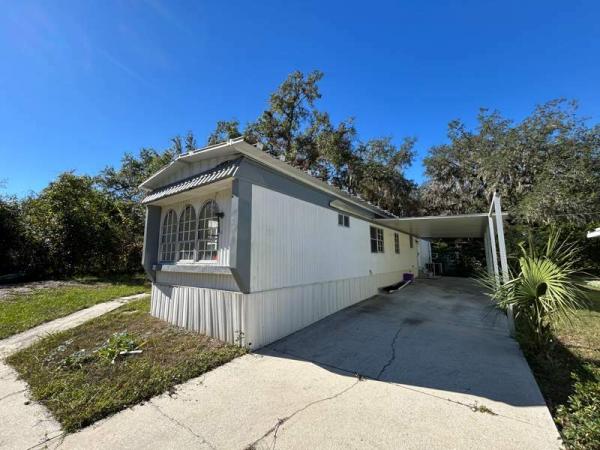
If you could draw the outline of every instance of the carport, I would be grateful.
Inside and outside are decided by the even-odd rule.
[[[484,242],[487,269],[489,274],[494,274],[499,282],[507,282],[509,278],[507,258],[504,234],[504,220],[508,215],[502,213],[500,196],[494,192],[488,213],[469,214],[449,216],[438,216],[408,217],[376,220],[381,224],[423,239],[454,238],[481,238]],[[511,309],[508,314],[510,332],[515,332]]]

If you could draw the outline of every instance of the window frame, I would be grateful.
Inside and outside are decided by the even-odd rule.
[[[395,254],[400,254],[400,238],[399,233],[395,232],[394,235],[394,246]]]
[[[344,214],[338,213],[338,226],[346,228],[350,228],[350,218],[349,216]]]
[[[170,208],[166,213],[161,224],[161,228],[159,242],[159,252],[158,259],[160,263],[174,263],[177,261],[178,251],[178,214],[174,209]],[[170,258],[164,258],[166,252],[173,257]],[[165,252],[165,246],[171,246],[169,250]],[[166,240],[170,236],[171,240]],[[173,219],[169,221],[170,218]]]
[[[196,237],[196,256],[195,261],[204,264],[211,264],[218,263],[219,257],[219,247],[221,231],[221,225],[220,220],[222,215],[217,201],[212,199],[204,202],[198,216],[195,239]],[[213,242],[205,237],[205,233],[214,228],[207,225],[210,220],[217,220],[216,234]],[[212,215],[204,217],[202,216],[209,206],[212,208]],[[209,243],[215,246],[214,251],[203,247]],[[205,259],[204,256],[208,253],[212,254],[210,259]],[[201,239],[201,232],[203,237]]]
[[[384,240],[384,232],[383,228],[376,227],[372,225],[370,227],[370,239],[371,253],[379,254],[379,253],[383,254],[385,249]]]
[[[197,227],[196,209],[190,204],[186,204],[183,209],[180,215],[177,231],[177,263],[187,263],[194,262],[196,258],[196,241],[195,239]],[[190,257],[182,257],[182,254],[183,254]],[[187,235],[187,239],[183,238]],[[186,248],[181,248],[186,245]]]

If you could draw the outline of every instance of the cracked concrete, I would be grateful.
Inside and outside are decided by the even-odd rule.
[[[168,415],[159,408],[155,403],[149,402],[149,404],[153,406],[158,412],[166,418],[182,428],[200,440],[200,445],[204,444],[208,445],[212,450],[216,448],[202,436],[193,431],[192,429],[183,423],[172,417]]]
[[[60,448],[70,449],[131,448],[214,448],[218,449],[365,448],[547,449],[560,447],[559,436],[532,375],[515,341],[508,336],[505,317],[488,307],[480,292],[466,280],[440,279],[417,282],[396,293],[373,298],[331,316],[254,354],[248,354],[178,387],[175,395],[161,395],[146,403],[118,413],[64,439]]]
[[[400,327],[394,336],[390,345],[392,354],[390,358],[377,374],[376,379],[380,381],[381,377],[389,366],[393,363],[396,357],[396,346],[397,340],[399,335],[402,330]]]
[[[269,435],[273,434],[273,442],[270,448],[274,449],[276,445],[277,433],[280,427],[295,416],[305,411],[311,407],[320,403],[335,399],[346,393],[357,385],[362,380],[358,379],[355,383],[339,392],[330,396],[317,400],[313,401],[298,409],[291,414],[283,418],[277,420],[276,424],[258,439],[245,448],[256,448],[259,443],[266,439]]]

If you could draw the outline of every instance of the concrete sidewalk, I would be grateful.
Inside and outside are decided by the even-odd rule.
[[[378,296],[335,314],[256,353],[244,356],[180,386],[175,395],[163,395],[101,421],[77,433],[47,443],[62,449],[139,448],[215,448],[222,449],[271,448],[366,448],[547,449],[561,447],[559,435],[530,370],[515,341],[508,336],[505,317],[490,307],[477,288],[467,280],[440,279],[417,282],[394,294]]]
[[[67,316],[45,323],[33,328],[12,336],[0,341],[0,359],[6,358],[9,355],[31,345],[38,340],[49,334],[73,328],[89,320],[107,313],[123,305],[135,300],[148,296],[149,294],[144,293],[120,298],[97,304],[88,308],[80,310]]]
[[[0,423],[2,427],[0,434],[0,448],[28,449],[35,446],[42,446],[44,442],[55,439],[63,434],[60,426],[44,406],[29,400],[28,391],[28,385],[23,381],[18,379],[18,374],[2,360],[11,354],[31,345],[49,334],[73,328],[89,320],[107,313],[131,301],[148,296],[148,294],[138,294],[108,301],[76,312],[72,314],[38,326],[0,341]]]

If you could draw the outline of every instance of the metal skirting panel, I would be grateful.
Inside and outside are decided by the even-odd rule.
[[[282,338],[340,310],[373,296],[378,293],[378,288],[398,282],[402,277],[402,272],[391,272],[356,278],[317,283],[248,294],[244,296],[244,305],[246,320],[245,336],[246,344],[256,349]]]
[[[247,294],[221,290],[196,287],[153,284],[151,314],[172,324],[205,334],[230,343],[240,343],[252,349],[257,349],[299,330],[329,315],[377,294],[378,288],[398,282],[402,277],[403,271],[398,271],[348,279],[316,283]]]
[[[174,325],[214,337],[225,342],[234,343],[238,341],[244,326],[242,304],[242,294],[234,292],[212,289],[152,284],[151,314]]]
[[[239,291],[237,284],[232,275],[201,273],[169,272],[158,271],[156,274],[156,281],[158,284],[178,286],[182,286],[213,289],[231,291]]]

